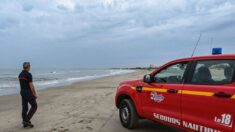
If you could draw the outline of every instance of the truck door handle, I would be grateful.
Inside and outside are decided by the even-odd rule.
[[[214,96],[221,98],[230,98],[232,96],[229,94],[227,94],[223,92],[217,92],[219,93],[215,93]]]
[[[179,90],[172,89],[168,89],[167,92],[170,93],[177,93],[178,91]]]

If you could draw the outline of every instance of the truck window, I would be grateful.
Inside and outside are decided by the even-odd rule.
[[[187,65],[187,63],[179,63],[169,66],[166,68],[157,73],[154,77],[155,82],[160,83],[176,84],[180,84],[183,83],[183,78]]]
[[[206,61],[198,61],[195,68],[192,79],[192,84],[207,84],[205,85],[226,84],[230,83],[234,80],[233,79],[235,64],[235,60],[208,60]]]

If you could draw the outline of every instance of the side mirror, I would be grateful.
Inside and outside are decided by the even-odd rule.
[[[153,76],[150,74],[148,74],[144,76],[143,81],[146,83],[152,83],[153,81]]]

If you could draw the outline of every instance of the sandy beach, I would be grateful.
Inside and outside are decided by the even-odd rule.
[[[128,130],[122,127],[120,123],[118,113],[118,109],[115,107],[114,98],[117,86],[121,82],[130,79],[136,79],[140,78],[149,71],[137,71],[129,74],[119,75],[81,82],[66,86],[55,88],[51,88],[38,91],[38,110],[32,120],[35,126],[33,129],[23,129],[21,123],[21,98],[19,94],[0,96],[0,103],[1,104],[0,111],[0,131],[3,132],[128,132],[132,131],[141,132],[177,132],[177,130],[161,124],[146,120],[140,120],[139,127],[134,130]]]

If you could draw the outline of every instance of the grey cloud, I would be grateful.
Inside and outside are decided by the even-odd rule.
[[[210,27],[205,29],[204,31],[207,32],[212,32],[226,30],[228,28],[235,28],[235,19],[230,19],[232,20],[224,21],[219,23],[215,23],[212,27],[211,25]]]
[[[29,12],[33,10],[33,6],[31,5],[24,5],[22,6],[24,11]]]
[[[211,1],[199,0],[170,0],[166,1],[160,0],[146,0],[142,1],[130,0],[70,0],[59,2],[55,0],[50,1],[44,0],[39,0],[23,2],[24,1],[1,1],[5,6],[0,5],[0,35],[5,37],[0,38],[0,43],[6,48],[11,48],[21,53],[25,45],[31,50],[30,55],[34,58],[41,59],[45,58],[45,61],[57,60],[56,64],[60,63],[57,57],[57,53],[60,58],[75,57],[82,62],[73,62],[65,59],[66,63],[70,63],[76,65],[82,63],[95,67],[95,63],[89,63],[85,61],[88,60],[99,63],[100,66],[127,65],[128,61],[132,61],[133,65],[139,65],[143,60],[143,65],[147,65],[150,63],[162,64],[160,63],[176,58],[184,57],[189,55],[200,32],[204,32],[201,44],[198,51],[197,55],[209,53],[207,44],[212,36],[216,38],[215,45],[221,46],[222,42],[229,53],[232,52],[231,45],[235,40],[232,34],[235,34],[234,29],[235,3],[231,0],[224,1],[224,0]],[[6,52],[1,52],[0,59],[2,60],[1,56],[8,56]],[[118,62],[114,64],[112,60],[112,54]],[[9,56],[14,61],[19,61],[13,56]],[[146,53],[140,55],[140,51]]]
[[[58,5],[57,8],[61,10],[67,11],[68,9],[66,6],[62,5]]]
[[[19,23],[19,21],[15,19],[11,18],[8,18],[0,20],[0,29],[5,30],[14,26],[17,26]]]

